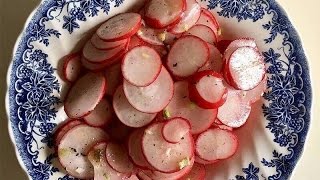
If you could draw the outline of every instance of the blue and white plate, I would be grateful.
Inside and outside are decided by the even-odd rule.
[[[267,62],[268,88],[263,100],[255,104],[248,124],[236,131],[240,138],[240,148],[234,157],[211,167],[206,179],[223,180],[232,179],[236,180],[279,179],[289,179],[302,153],[310,122],[311,89],[308,64],[299,38],[283,9],[273,0],[202,0],[201,4],[212,11],[218,18],[222,26],[223,34],[230,38],[234,38],[247,36],[255,38]],[[141,0],[43,0],[29,18],[15,48],[12,63],[9,70],[8,80],[7,101],[6,105],[10,121],[9,126],[9,131],[16,148],[16,153],[20,163],[31,179],[37,180],[54,179],[65,180],[73,178],[65,174],[64,170],[60,167],[53,149],[52,134],[56,127],[66,116],[63,110],[61,101],[62,91],[66,85],[57,74],[58,61],[65,55],[78,50],[83,43],[81,39],[90,34],[89,31],[108,18],[118,13],[127,11],[143,1]]]

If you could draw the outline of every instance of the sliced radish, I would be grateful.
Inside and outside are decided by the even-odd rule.
[[[253,104],[254,103],[261,99],[262,96],[267,88],[267,76],[265,76],[263,80],[259,83],[260,84],[251,90],[247,91],[241,91],[239,92],[243,103]]]
[[[195,158],[195,162],[199,164],[205,165],[214,164],[214,163],[219,161],[220,160],[212,161],[207,161],[200,158],[196,155]]]
[[[136,35],[134,36],[132,36],[129,44],[129,48],[128,49],[130,50],[134,48],[135,47],[143,45],[144,46],[148,46],[152,48],[157,51],[160,56],[162,57],[166,55],[167,55],[167,48],[166,50],[165,46],[161,45],[152,45],[146,42],[141,39]]]
[[[222,75],[210,70],[205,70],[207,71],[202,71],[197,73],[193,75],[189,82],[189,95],[191,100],[195,102],[201,107],[207,109],[215,109],[223,105],[223,104],[226,100],[228,90],[226,86],[224,84]]]
[[[198,156],[202,159],[206,161],[214,161],[228,158],[232,156],[236,151],[238,146],[238,140],[237,136],[230,131],[229,131],[216,128],[214,129],[210,129],[204,132],[199,135],[196,141],[196,152]]]
[[[158,113],[144,113],[137,110],[129,103],[125,95],[123,90],[123,86],[119,86],[116,91],[113,97],[113,104],[114,110],[117,116],[122,123],[130,127],[142,127],[148,124],[154,119],[157,114]]]
[[[200,17],[201,9],[200,5],[194,0],[186,0],[186,10],[185,10],[181,20],[180,21],[180,22],[175,25],[170,31],[176,34],[185,32],[186,31],[194,25],[195,25],[199,18]]]
[[[130,174],[130,177],[134,169],[134,166],[130,160],[127,152],[123,146],[111,142],[107,144],[106,151],[106,156],[108,164],[115,170],[118,172],[128,174]]]
[[[80,76],[81,72],[81,66],[80,55],[76,53],[77,54],[71,54],[66,57],[65,56],[63,67],[63,73],[64,79],[70,82],[74,82]]]
[[[164,172],[176,172],[188,165],[190,163],[185,164],[184,161],[188,162],[194,157],[193,150],[194,146],[193,145],[193,139],[190,133],[186,134],[178,143],[174,144],[168,142],[163,138],[162,133],[162,129],[165,123],[155,123],[146,129],[142,139],[142,145],[143,153],[146,159],[150,165],[159,171]]]
[[[205,25],[211,28],[217,37],[220,36],[221,32],[219,25],[217,22],[217,21],[211,13],[211,12],[203,8],[202,7],[200,16],[196,24],[200,24]]]
[[[188,82],[184,81],[179,81],[181,82],[175,82],[174,87],[174,96],[168,105],[165,109],[169,113],[171,118],[177,117],[181,117],[186,119],[190,122],[191,126],[191,133],[194,134],[198,134],[204,131],[210,127],[213,123],[216,118],[217,114],[217,110],[215,109],[205,109],[201,108],[191,101],[190,101],[189,97],[188,86]]]
[[[217,42],[217,47],[222,55],[223,54],[224,54],[225,51],[232,41],[233,40],[221,40]]]
[[[67,172],[71,175],[78,178],[82,179],[86,179],[93,178],[94,173],[93,168],[87,157],[87,154],[90,148],[98,142],[104,140],[108,140],[108,136],[102,129],[98,128],[91,127],[87,125],[81,124],[83,125],[78,125],[69,130],[62,138],[58,147],[58,157],[60,162]]]
[[[165,28],[165,27],[173,25],[179,22],[181,18],[182,14],[185,10],[186,8],[186,4],[185,0],[177,0],[173,1],[161,0],[150,0],[145,7],[145,20],[148,25],[155,28]]]
[[[121,56],[125,53],[126,49],[126,44],[120,45],[120,46],[110,50],[100,50],[94,47],[90,41],[88,41],[85,45],[83,49],[83,57],[84,57],[90,62],[96,64],[104,63],[110,61],[111,61],[116,58]]]
[[[58,128],[55,132],[54,138],[56,147],[60,142],[62,138],[65,134],[67,132],[74,127],[78,125],[83,124],[83,122],[79,120],[70,120]]]
[[[97,144],[92,148],[91,149],[88,155],[88,158],[91,164],[93,165],[94,169],[94,180],[120,180],[127,179],[127,177],[125,174],[121,173],[118,172],[111,168],[106,159],[106,152],[107,142],[101,142]]]
[[[186,134],[190,132],[191,127],[190,123],[185,119],[181,118],[173,118],[173,119],[166,121],[163,127],[162,132],[163,138],[167,141],[171,143],[177,143],[182,140],[181,139],[185,137]]]
[[[209,51],[207,43],[201,39],[195,36],[185,36],[180,38],[173,44],[173,45],[168,55],[167,62],[167,66],[173,75],[180,78],[184,78],[190,76],[196,72],[208,61],[209,57]]]
[[[141,15],[140,15],[136,13],[123,13],[115,16],[109,19],[98,28],[96,32],[99,37],[105,41],[118,41],[129,38],[130,37],[136,33],[139,29],[141,25]]]
[[[89,62],[86,58],[82,57],[81,60],[82,65],[84,68],[93,72],[98,72],[104,69],[111,64],[113,63],[107,62],[109,61],[103,63],[97,64]]]
[[[102,99],[97,105],[91,113],[83,118],[86,122],[88,124],[95,127],[100,127],[104,126],[109,122],[111,121],[112,117],[112,105],[106,99]]]
[[[252,89],[258,85],[261,82],[265,75],[265,65],[263,61],[263,57],[255,48],[247,47],[241,47],[234,51],[230,57],[227,64],[226,65],[225,70],[228,71],[231,79],[231,83],[235,88],[243,90],[248,90]]]
[[[161,70],[162,64],[161,59],[158,53],[153,49],[147,46],[138,46],[128,51],[130,52],[127,52],[122,61],[122,65],[121,67],[123,76],[127,81],[136,86],[143,87],[150,85],[158,76]]]
[[[214,124],[213,127],[214,127],[225,130],[233,131],[233,128],[225,125],[223,124]]]
[[[181,37],[181,34],[174,34],[170,32],[168,32],[166,31],[164,35],[164,42],[166,45],[170,45],[174,44],[174,43],[177,39]]]
[[[194,164],[190,172],[185,176],[184,176],[178,180],[204,180],[205,178],[206,173],[205,166],[202,164],[194,163]]]
[[[143,154],[142,149],[141,143],[143,134],[144,134],[144,129],[137,129],[131,133],[128,139],[128,152],[134,164],[138,166],[143,169],[146,169],[150,167],[149,163],[148,163]]]
[[[105,75],[107,82],[107,88],[108,86],[106,93],[108,95],[113,96],[114,93],[117,87],[121,84],[123,79],[121,71],[121,66],[120,62],[109,67],[105,70]]]
[[[205,25],[199,24],[197,25],[196,25],[191,28],[186,32],[182,35],[193,35],[198,37],[210,44],[216,44],[217,42],[217,38],[215,34],[211,28]]]
[[[217,116],[220,121],[224,124],[228,126],[233,128],[237,128],[245,124],[249,115],[251,111],[251,106],[244,102],[242,102],[240,95],[235,91],[233,92],[229,90],[228,95],[226,101],[218,110],[218,114]]]
[[[150,27],[145,26],[141,26],[138,32],[137,31],[137,36],[143,40],[144,41],[150,44],[155,45],[164,45],[161,37],[162,33],[164,33],[165,32],[161,29],[154,29]]]
[[[96,34],[94,34],[91,39],[91,42],[94,47],[101,50],[110,50],[118,47],[122,45],[125,45],[128,41],[130,39],[125,39],[117,41],[111,42],[106,42],[99,38],[100,37]]]
[[[78,118],[83,117],[87,115],[92,111],[93,111],[96,106],[100,101],[105,93],[106,89],[106,81],[104,75],[101,73],[88,73],[76,81],[69,91],[65,101],[64,104],[64,108],[67,115],[71,118]]]
[[[159,112],[169,103],[173,96],[173,80],[172,80],[170,75],[167,70],[163,67],[162,67],[160,73],[157,78],[153,83],[148,86],[144,87],[138,87],[131,84],[125,80],[124,79],[124,84],[123,86],[124,92],[129,102],[133,107],[142,112],[150,113],[154,113]]]
[[[224,57],[225,61],[227,61],[229,60],[231,55],[232,55],[234,51],[241,47],[251,47],[257,49],[257,45],[254,39],[252,38],[241,38],[239,39],[233,40],[233,41],[229,43],[229,44],[225,50],[223,55],[223,59]]]
[[[129,127],[120,122],[116,117],[107,127],[107,131],[111,138],[115,141],[120,143],[125,141],[129,134],[130,134],[132,130],[133,129]]]
[[[222,55],[219,51],[214,45],[208,44],[210,56],[209,54],[209,61],[202,67],[198,70],[201,71],[208,70],[212,70],[216,72],[221,72],[223,69],[223,64],[224,62],[222,58]]]

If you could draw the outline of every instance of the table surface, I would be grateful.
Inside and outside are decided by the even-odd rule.
[[[320,25],[319,21],[320,15],[318,8],[320,5],[320,0],[304,0],[302,6],[301,1],[283,0],[277,0],[284,7],[293,23],[300,35],[309,61],[309,65],[311,69],[311,74],[313,90],[313,100],[312,121],[310,130],[304,152],[291,179],[294,180],[305,180],[303,179],[314,180],[319,179],[317,173],[318,167],[317,165],[320,159],[319,153],[320,151],[320,130],[318,129],[320,126],[320,102],[315,100],[320,100],[320,86],[320,71],[315,69],[320,67],[320,51],[319,47],[320,37]],[[25,21],[29,14],[39,2],[39,0],[0,0],[0,62],[0,102],[3,102],[0,106],[0,173],[1,179],[21,180],[28,179],[21,169],[16,159],[13,147],[9,139],[7,128],[8,122],[5,111],[4,104],[6,85],[6,76],[7,68],[11,60],[11,54],[15,41],[23,27]]]

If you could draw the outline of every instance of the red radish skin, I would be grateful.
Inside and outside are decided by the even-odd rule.
[[[240,127],[246,123],[248,117],[249,117],[251,110],[251,106],[244,102],[242,102],[241,98],[237,91],[233,91],[229,89],[228,94],[226,101],[218,110],[218,114],[217,116],[220,121],[224,124],[228,126],[233,128],[237,128]]]
[[[136,109],[142,112],[149,113],[155,113],[159,112],[169,103],[173,96],[173,80],[172,80],[170,75],[167,70],[163,67],[162,67],[160,73],[157,78],[153,83],[148,86],[144,87],[138,87],[131,84],[125,80],[124,81],[123,86],[124,92],[130,104]]]
[[[106,99],[102,99],[97,105],[93,111],[88,115],[83,118],[88,125],[95,127],[103,127],[107,125],[112,119],[113,112],[112,109],[112,105]]]
[[[202,164],[194,163],[194,164],[190,172],[185,176],[179,179],[180,180],[204,180],[206,175],[206,170],[204,165]]]
[[[211,28],[215,34],[217,38],[218,37],[219,37],[221,33],[221,31],[219,25],[218,26],[217,22],[212,14],[207,10],[203,8],[202,7],[200,16],[196,24],[200,24],[205,25]]]
[[[136,13],[124,13],[114,16],[109,19],[104,23],[97,29],[96,33],[99,37],[105,41],[110,42],[118,41],[129,38],[135,34],[139,29],[140,28],[142,19],[141,20],[141,15],[140,15]]]
[[[92,72],[98,72],[104,70],[108,65],[109,67],[109,64],[111,63],[107,62],[100,64],[96,64],[89,62],[86,58],[82,57],[81,58],[81,62],[83,67],[88,70]]]
[[[72,82],[76,81],[76,79],[80,76],[82,68],[81,66],[80,55],[77,53],[73,54],[71,54],[66,57],[65,56],[63,67],[63,73],[64,79],[68,81],[68,82]]]
[[[111,168],[109,164],[107,162],[105,154],[106,154],[106,150],[107,144],[109,142],[101,142],[99,143],[98,143],[94,146],[91,149],[88,155],[88,158],[91,164],[93,165],[94,169],[94,180],[104,180],[108,179],[113,180],[120,180],[127,179],[127,175],[118,172]]]
[[[114,96],[113,95],[117,87],[121,84],[123,79],[121,71],[121,66],[120,62],[109,67],[105,70],[105,75],[107,82],[107,89],[106,94],[110,96]]]
[[[136,129],[138,130],[134,130],[130,135],[127,142],[129,156],[130,156],[133,163],[137,166],[142,169],[149,169],[150,167],[149,163],[148,163],[143,154],[141,145],[142,137],[144,133],[144,129]]]
[[[245,90],[250,90],[257,86],[262,80],[264,78],[265,74],[265,64],[264,64],[262,55],[254,48],[248,47],[241,47],[234,51],[230,57],[227,64],[226,65],[225,70],[228,71],[229,75],[230,75],[231,83],[236,89]]]
[[[237,136],[230,131],[229,131],[216,128],[214,129],[209,129],[199,135],[195,143],[196,143],[196,154],[202,159],[206,161],[213,162],[231,157],[236,151],[238,146],[238,140]]]
[[[78,120],[74,120],[72,119],[70,120],[69,120],[64,124],[61,126],[56,130],[54,136],[55,144],[57,147],[60,142],[62,138],[69,130],[78,125],[83,124],[83,121]]]
[[[100,37],[96,34],[94,34],[91,39],[91,42],[94,47],[100,50],[110,50],[116,48],[120,46],[122,46],[128,43],[129,39],[125,39],[118,41],[110,42],[106,42],[99,38]]]
[[[211,28],[205,25],[199,24],[192,27],[186,32],[182,35],[193,35],[198,37],[210,44],[212,44],[212,45],[217,43],[217,39],[216,35]]]
[[[115,143],[110,142],[107,144],[106,151],[106,158],[108,163],[112,168],[118,172],[126,174],[128,174],[130,177],[134,170],[134,166],[130,160],[128,155],[126,149],[120,145]]]
[[[219,128],[219,129],[233,131],[233,128],[225,125],[223,124],[215,124],[211,127]]]
[[[130,83],[136,86],[143,87],[150,85],[158,76],[161,70],[162,66],[161,58],[157,52],[153,49],[147,46],[137,46],[127,52],[122,61],[122,65],[121,66],[123,77]]]
[[[202,10],[202,12],[210,16],[212,20],[212,21],[217,28],[218,30],[222,28],[221,27],[219,23],[215,17],[211,11],[210,13],[210,10],[204,8],[200,9]]]
[[[162,131],[163,138],[168,142],[173,143],[178,143],[186,134],[190,132],[191,127],[190,122],[183,118],[174,118],[165,122]]]
[[[226,100],[227,95],[228,91],[227,87],[224,84],[222,75],[210,70],[205,70],[207,71],[202,71],[197,73],[193,75],[189,82],[189,87],[188,85],[190,99],[195,102],[201,107],[207,109],[215,109],[223,105],[223,104]]]
[[[201,39],[195,36],[193,36],[187,35],[189,36],[184,36],[178,39],[173,45],[168,55],[167,60],[167,66],[172,74],[176,77],[180,78],[184,78],[188,77],[192,75],[196,72],[204,65],[205,65],[209,58],[209,49],[207,43]]]
[[[181,117],[186,119],[190,122],[191,126],[191,133],[194,134],[198,134],[208,129],[214,122],[216,118],[217,114],[217,110],[215,109],[205,109],[201,108],[194,103],[189,99],[188,84],[188,82],[184,81],[179,81],[174,83],[174,96],[168,105],[165,109],[169,112],[171,118],[177,117]]]
[[[192,159],[194,157],[193,150],[194,148],[193,139],[190,133],[186,134],[182,140],[175,144],[170,143],[165,140],[162,135],[162,129],[165,123],[155,123],[146,128],[145,132],[142,138],[142,145],[143,153],[145,157],[149,164],[157,170],[161,172],[170,173],[176,172],[180,170],[179,166],[179,162],[180,162],[186,158]]]
[[[220,40],[219,42],[218,40],[217,47],[221,54],[224,54],[225,51],[232,41],[233,40]]]
[[[78,125],[69,130],[63,137],[60,142],[58,146],[58,157],[61,164],[69,174],[77,178],[84,179],[88,179],[93,178],[94,175],[93,168],[87,157],[87,154],[92,146],[99,142],[104,140],[108,140],[108,136],[102,129],[98,128],[91,127],[83,124],[84,125]]]
[[[197,156],[195,156],[195,161],[196,163],[204,165],[208,165],[213,164],[219,161],[219,160],[214,161],[210,162],[212,161],[207,161],[202,159]]]
[[[222,54],[219,51],[215,46],[211,44],[207,44],[209,48],[209,60],[204,66],[199,69],[199,71],[210,70],[212,70],[216,72],[221,72],[223,70],[223,66],[224,62],[222,58]]]
[[[145,8],[145,12],[144,17],[147,24],[152,27],[159,29],[174,25],[178,23],[181,19],[182,15],[186,8],[186,4],[185,0],[165,1],[167,0],[151,0],[146,4]]]
[[[156,117],[157,113],[144,113],[137,110],[129,103],[125,95],[123,90],[123,86],[119,86],[116,91],[113,97],[113,104],[114,110],[117,116],[122,123],[130,127],[139,128],[137,127],[142,127],[148,124]]]
[[[172,33],[177,34],[182,33],[186,31],[190,28],[195,25],[199,18],[200,17],[201,9],[200,5],[194,0],[186,0],[186,10],[185,10],[181,20],[171,29],[170,30]]]
[[[76,81],[69,91],[65,101],[64,104],[64,109],[69,118],[79,118],[83,117],[87,115],[92,111],[94,110],[94,109],[104,96],[106,89],[106,81],[104,75],[101,73],[88,73]]]

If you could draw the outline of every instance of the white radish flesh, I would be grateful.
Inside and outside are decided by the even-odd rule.
[[[127,81],[136,86],[143,87],[150,85],[158,76],[161,70],[162,64],[161,59],[158,53],[153,49],[147,46],[138,46],[128,51],[130,52],[127,52],[122,61],[122,63],[121,67],[123,76]]]
[[[193,138],[188,132],[182,140],[175,144],[170,143],[165,140],[162,135],[162,130],[164,123],[157,123],[152,125],[146,129],[142,139],[142,146],[143,152],[147,160],[151,166],[158,170],[162,172],[176,172],[180,170],[179,163],[185,160],[189,162],[194,156],[193,151]]]
[[[79,76],[80,76],[82,67],[81,66],[81,62],[80,60],[81,58],[79,54],[72,54],[70,55],[69,55],[65,58],[63,68],[63,73],[64,77],[67,81],[72,82],[76,81]]]
[[[102,99],[97,105],[91,113],[83,118],[86,122],[88,124],[95,127],[100,127],[104,126],[109,122],[111,121],[112,117],[112,107],[108,100],[104,99]]]
[[[144,87],[138,87],[131,84],[125,80],[124,81],[124,92],[129,102],[133,107],[142,112],[150,113],[154,113],[159,112],[169,103],[173,96],[173,80],[172,80],[170,75],[167,70],[163,67],[162,67],[160,73],[157,78],[153,83],[148,86]]]
[[[108,136],[102,129],[91,127],[87,125],[78,125],[68,131],[62,138],[58,147],[58,154],[59,160],[62,165],[66,170],[71,175],[78,178],[85,179],[93,178],[93,168],[87,157],[87,154],[90,148],[98,142],[104,140],[108,140]]]
[[[150,27],[145,26],[141,26],[138,32],[137,31],[137,36],[143,40],[144,41],[150,44],[155,45],[164,45],[161,36],[163,32],[164,34],[164,31],[160,29],[154,29]]]
[[[144,156],[142,150],[141,141],[142,143],[142,137],[144,133],[144,129],[137,129],[131,133],[128,139],[128,152],[134,164],[135,164],[141,168],[144,169],[149,168],[150,165],[149,165]]]
[[[267,88],[267,76],[265,76],[263,80],[259,83],[259,85],[252,89],[248,91],[241,91],[239,92],[243,103],[252,104],[256,102],[261,99],[262,95],[263,95]]]
[[[181,117],[186,119],[190,122],[191,126],[191,133],[194,134],[198,134],[204,131],[210,127],[213,123],[216,118],[217,114],[217,110],[215,109],[205,109],[201,108],[194,103],[189,99],[188,84],[188,82],[184,81],[179,81],[181,82],[176,82],[174,85],[174,96],[168,105],[165,109],[165,110],[169,112],[169,113],[172,118],[177,117]]]
[[[105,93],[106,89],[106,81],[104,75],[101,73],[88,73],[76,81],[69,91],[64,104],[64,108],[67,115],[71,118],[79,118],[87,115],[92,111],[93,111],[96,106],[100,101]]]
[[[177,143],[190,131],[191,127],[190,123],[185,119],[181,118],[173,118],[173,119],[166,121],[164,127],[163,125],[162,134],[165,140],[171,143]]]
[[[230,57],[234,51],[241,47],[251,47],[257,49],[257,45],[254,39],[250,38],[241,38],[239,39],[233,40],[227,47],[225,51],[224,52],[223,57],[225,61],[227,61],[231,58]]]
[[[86,58],[82,57],[81,60],[82,66],[86,69],[93,72],[98,72],[104,69],[111,64],[113,63],[107,61],[107,62],[96,64],[88,61]]]
[[[201,13],[199,18],[196,24],[200,24],[205,25],[211,28],[214,32],[217,37],[220,36],[221,32],[221,30],[218,23],[215,18],[210,11],[207,10],[203,8],[201,9]]]
[[[148,124],[154,119],[157,114],[158,113],[144,113],[137,110],[129,103],[125,95],[123,90],[123,86],[119,86],[116,91],[113,97],[113,104],[114,110],[117,116],[122,123],[130,127],[136,127],[134,128],[142,127]]]
[[[199,135],[196,141],[196,152],[198,156],[202,159],[206,161],[214,161],[228,158],[233,155],[236,151],[238,146],[238,139],[236,135],[229,131],[216,128],[214,129],[210,129],[206,131]]]
[[[122,146],[111,142],[107,144],[106,151],[106,156],[108,164],[115,170],[118,172],[122,173],[129,174],[131,175],[134,169],[134,166],[130,160],[127,152]]]
[[[188,31],[183,34],[186,35],[193,35],[198,37],[210,44],[216,44],[217,42],[217,38],[215,34],[211,28],[205,25],[198,24],[189,29]]]
[[[209,60],[204,66],[199,69],[199,71],[208,70],[212,70],[216,72],[221,72],[223,68],[223,63],[222,55],[218,49],[213,45],[209,44],[207,44],[209,48]]]
[[[92,45],[98,49],[103,50],[110,50],[118,47],[122,45],[123,45],[127,44],[129,39],[125,39],[117,41],[111,42],[107,42],[102,40],[102,38],[101,40],[97,34],[94,34],[91,39],[91,41]]]
[[[109,19],[98,28],[96,32],[99,37],[100,38],[106,41],[117,41],[129,38],[136,33],[139,29],[141,25],[141,15],[140,15],[136,13],[123,13],[115,16]]]
[[[55,140],[55,145],[57,146],[60,142],[62,138],[65,134],[67,132],[74,127],[78,125],[83,124],[83,122],[79,120],[70,120],[64,124],[56,130],[54,138]]]
[[[117,87],[121,84],[123,79],[121,70],[121,66],[120,62],[109,67],[105,70],[105,75],[107,82],[107,89],[106,94],[110,96],[114,96],[113,95]]]
[[[168,55],[167,62],[167,66],[173,75],[180,78],[184,78],[190,76],[196,72],[208,61],[209,57],[209,51],[207,43],[201,39],[195,36],[184,36],[177,40],[172,47]]]

